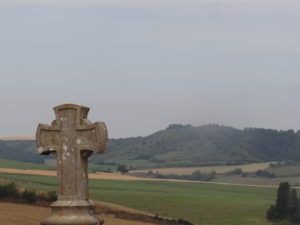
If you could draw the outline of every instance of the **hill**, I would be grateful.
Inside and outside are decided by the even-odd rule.
[[[36,145],[34,140],[7,140],[7,138],[4,140],[0,140],[0,158],[14,160],[25,162],[38,163],[44,163],[44,159],[49,157],[45,156],[41,156],[37,154]]]
[[[188,125],[170,125],[167,129],[159,131],[147,137],[141,137],[121,139],[110,139],[109,150],[106,155],[95,155],[90,159],[95,163],[127,164],[137,167],[182,167],[220,165],[227,165],[242,164],[256,162],[279,161],[300,161],[300,133],[292,130],[280,131],[268,129],[252,128],[247,128],[243,130],[237,129],[230,127],[215,125],[207,125],[195,127]]]
[[[254,128],[246,128],[242,130],[230,127],[215,125],[209,125],[197,126],[173,124],[164,130],[159,131],[146,137],[136,137],[116,139],[110,139],[109,143],[108,150],[105,154],[99,155],[94,154],[90,159],[91,163],[111,165],[125,164],[134,168],[172,167],[222,165],[229,165],[271,161],[300,161],[300,132],[296,132],[292,130],[282,131],[268,129]],[[14,141],[0,141],[0,158],[29,162],[42,163],[45,157],[39,156],[36,152],[35,141],[16,140]]]

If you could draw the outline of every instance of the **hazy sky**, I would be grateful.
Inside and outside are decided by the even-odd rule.
[[[180,1],[154,0],[109,0],[89,1],[85,0],[53,1],[0,0],[0,101],[1,105],[0,136],[34,136],[38,122],[49,123],[54,119],[53,106],[65,103],[76,103],[91,107],[89,118],[93,121],[105,121],[111,137],[143,136],[164,128],[171,123],[177,123],[198,125],[210,123],[217,123],[241,128],[248,127],[257,127],[283,129],[300,129],[300,5],[297,1],[231,0],[184,0]]]

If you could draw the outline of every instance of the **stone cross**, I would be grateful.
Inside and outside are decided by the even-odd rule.
[[[93,206],[88,199],[88,175],[87,171],[88,159],[92,152],[103,153],[106,148],[108,140],[107,130],[105,124],[101,122],[91,123],[87,118],[89,108],[82,106],[71,104],[64,104],[54,108],[56,118],[49,127],[49,125],[39,124],[36,136],[37,146],[39,154],[47,155],[52,153],[56,155],[57,165],[58,189],[58,200],[51,205],[52,209],[52,214],[49,218],[42,222],[42,225],[72,224],[73,225],[95,225],[101,223],[94,215],[93,210]]]

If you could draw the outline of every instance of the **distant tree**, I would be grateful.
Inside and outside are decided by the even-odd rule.
[[[283,182],[281,183],[280,184],[277,192],[276,209],[277,213],[278,211],[278,219],[283,219],[289,214],[288,209],[290,197],[290,186],[288,182]]]
[[[216,173],[217,172],[213,171],[209,173],[202,173],[201,171],[197,170],[198,171],[194,171],[189,177],[186,178],[192,180],[208,181],[213,180],[215,178],[216,174]]]
[[[256,171],[255,175],[257,176],[269,178],[275,178],[276,176],[274,173],[266,171],[267,170],[262,170],[260,169]]]
[[[243,172],[241,168],[235,168],[234,170],[230,171],[229,170],[229,174],[237,175],[241,175]]]
[[[147,175],[151,177],[153,175],[153,171],[152,170],[148,170]]]
[[[188,125],[176,124],[171,124],[165,129],[167,130],[176,129],[176,130],[186,127],[184,128],[192,127],[192,125]]]
[[[270,220],[282,220],[286,219],[288,220],[295,221],[299,219],[299,215],[298,203],[297,194],[295,189],[291,189],[289,183],[287,182],[281,182],[277,191],[277,196],[276,205],[271,205],[267,212],[267,218]]]
[[[108,169],[104,170],[104,172],[108,173],[112,173],[111,169],[110,168],[106,168]]]
[[[117,171],[122,173],[123,174],[129,172],[129,170],[126,165],[118,165]]]

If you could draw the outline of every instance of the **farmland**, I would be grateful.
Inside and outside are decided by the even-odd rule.
[[[40,225],[40,222],[49,216],[50,212],[50,208],[29,205],[10,203],[4,202],[0,202],[0,224],[11,225]],[[106,216],[101,216],[105,221],[105,225],[113,225],[117,224],[128,225],[155,225],[152,223],[147,223],[139,221],[119,219],[120,218],[114,218]],[[32,216],[32,212],[34,212],[34,216]]]
[[[14,160],[2,159],[0,157],[0,164],[1,168],[24,169],[22,170],[56,170],[56,166],[54,165],[48,165],[35,163],[23,162]],[[104,165],[97,165],[90,163],[89,166],[89,171],[108,171],[106,170],[114,171],[116,170],[116,166]]]
[[[241,165],[223,166],[218,166],[198,167],[182,167],[166,168],[162,168],[150,169],[154,172],[158,172],[162,174],[176,174],[178,175],[191,174],[195,171],[199,170],[202,172],[209,172],[214,171],[218,173],[223,173],[228,172],[237,168],[241,168],[244,172],[254,172],[260,169],[262,170],[267,168],[270,164],[270,162],[266,162],[264,163],[254,163]],[[146,172],[149,170],[135,170],[131,172]]]
[[[300,165],[298,164],[296,165],[289,165],[277,167],[268,168],[267,171],[272,172],[276,174],[276,176],[281,177],[291,177],[300,176]]]
[[[1,159],[0,157],[0,162],[1,168],[6,168],[23,169],[29,169],[38,170],[36,169],[45,170],[54,170],[55,168],[54,166],[41,164],[25,162],[15,161],[16,160]]]
[[[105,201],[152,213],[171,218],[182,218],[196,224],[215,225],[241,225],[263,225],[272,224],[265,221],[265,213],[270,204],[274,203],[276,192],[276,188],[250,187],[197,183],[188,183],[161,181],[148,181],[100,180],[90,179],[90,194],[92,199]],[[48,176],[25,175],[11,174],[0,174],[3,182],[15,181],[17,185],[38,190],[43,190],[45,191],[54,190],[56,186],[56,178]]]

